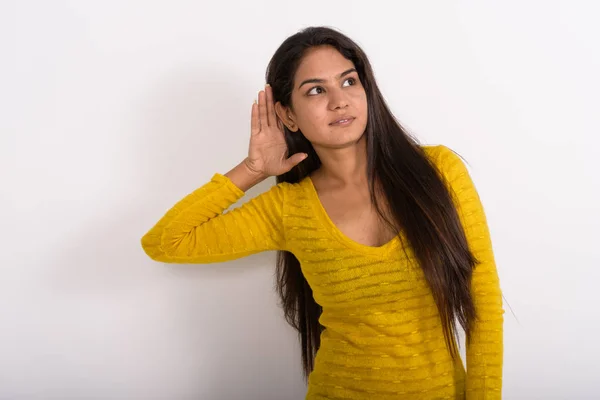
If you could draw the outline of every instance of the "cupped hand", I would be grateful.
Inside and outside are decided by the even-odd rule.
[[[256,102],[252,105],[251,120],[251,133],[248,156],[245,161],[249,169],[258,174],[266,176],[275,176],[283,174],[287,172],[307,157],[306,153],[296,153],[288,158],[288,148],[284,137],[283,124],[276,114],[272,94],[272,88],[268,85],[258,93],[258,103]]]

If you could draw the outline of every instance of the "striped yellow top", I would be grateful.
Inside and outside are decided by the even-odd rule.
[[[217,173],[210,180],[174,205],[142,238],[143,249],[153,260],[171,263],[210,263],[228,261],[264,251],[283,250],[291,252],[297,257],[317,303],[324,309],[319,321],[324,327],[314,369],[309,378],[306,399],[367,399],[371,400],[424,399],[501,399],[503,351],[503,310],[500,286],[484,210],[471,178],[461,159],[446,146],[424,146],[424,150],[441,172],[453,193],[471,250],[481,263],[474,269],[472,285],[475,306],[480,318],[475,324],[471,341],[466,350],[466,370],[460,359],[454,362],[446,348],[440,319],[432,295],[421,270],[409,261],[415,257],[399,235],[380,247],[365,246],[348,238],[329,220],[309,177],[296,184],[280,183],[242,205],[227,211],[245,194],[225,176]]]

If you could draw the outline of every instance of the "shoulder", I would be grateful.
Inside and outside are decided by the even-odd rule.
[[[304,185],[306,185],[306,180],[303,180],[297,183],[283,182],[276,183],[267,191],[281,198],[282,201],[293,201],[297,197],[299,193],[303,193],[304,189]]]
[[[468,173],[466,164],[461,156],[456,151],[445,145],[439,144],[437,145],[420,145],[421,148],[425,154],[435,166],[438,170],[446,179],[453,180]]]
[[[296,183],[284,182],[276,183],[273,187],[285,193],[291,193],[296,192],[302,190],[302,186],[306,183],[306,178],[301,181]]]
[[[299,191],[303,182],[299,183],[280,182],[280,183],[275,182],[266,189],[255,195],[251,198],[259,201],[263,201],[269,199],[277,203],[282,202],[292,194]],[[241,198],[249,193],[239,188],[226,175],[219,173],[215,173],[212,177],[210,182],[227,188],[236,198]]]
[[[436,145],[421,145],[420,147],[425,154],[437,165],[441,166],[445,166],[449,163],[462,162],[461,158],[454,150],[447,146],[442,144],[438,144]]]

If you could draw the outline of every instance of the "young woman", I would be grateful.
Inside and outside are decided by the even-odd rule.
[[[302,346],[302,362],[308,382],[307,399],[497,399],[501,398],[503,349],[503,312],[501,292],[485,214],[476,190],[463,161],[444,145],[424,146],[408,135],[390,112],[376,83],[367,57],[355,42],[332,28],[310,27],[290,37],[281,44],[268,65],[265,91],[261,90],[251,112],[251,133],[248,157],[224,175],[216,172],[211,180],[175,204],[142,239],[143,249],[153,260],[170,263],[211,263],[228,261],[264,251],[278,250],[277,283],[287,321],[298,330]],[[227,212],[250,187],[273,175],[278,184],[246,203]],[[457,320],[467,334],[466,371],[457,350]]]

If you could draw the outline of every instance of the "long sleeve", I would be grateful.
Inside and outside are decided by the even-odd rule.
[[[480,262],[474,268],[471,287],[477,317],[466,349],[467,377],[466,387],[467,391],[467,400],[484,399],[502,399],[503,341],[503,316],[502,295],[486,217],[481,201],[473,182],[465,165],[459,157],[447,147],[440,146],[440,163],[445,176],[454,193],[455,201],[466,235],[469,246],[475,257]]]
[[[149,257],[156,261],[171,263],[208,263],[228,261],[264,251],[285,249],[285,235],[283,225],[284,184],[276,185],[242,205],[227,212],[227,209],[243,197],[244,192],[239,188],[226,176],[216,173],[211,180],[176,203],[141,239],[142,248]]]

